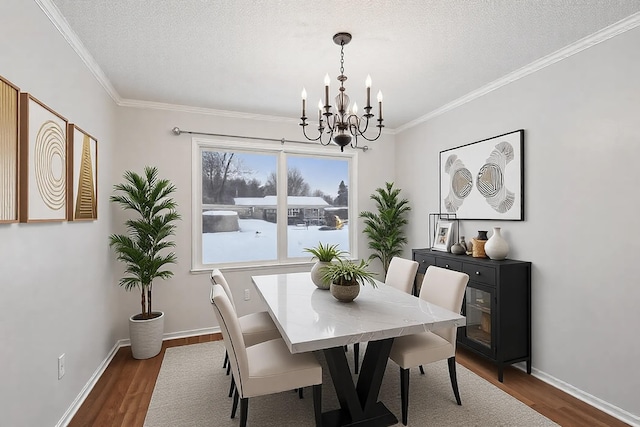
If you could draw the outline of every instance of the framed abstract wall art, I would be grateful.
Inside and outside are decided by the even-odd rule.
[[[20,196],[19,219],[23,222],[66,221],[67,215],[67,120],[50,108],[32,96],[26,93],[20,93]]]
[[[0,223],[18,222],[18,211],[19,197],[18,193],[19,171],[19,113],[20,93],[18,88],[0,76]]]
[[[97,140],[74,124],[69,124],[67,131],[69,143],[68,148],[68,186],[69,202],[67,208],[67,216],[69,221],[92,220],[97,220]]]
[[[440,213],[455,213],[458,220],[505,220],[520,221],[524,220],[524,131],[522,129],[440,152],[439,162],[440,192]]]

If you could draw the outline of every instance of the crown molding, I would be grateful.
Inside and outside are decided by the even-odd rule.
[[[131,99],[121,99],[117,104],[124,107],[147,109],[153,109],[200,114],[209,115],[232,118],[250,119],[277,122],[297,123],[296,119],[285,117],[248,113],[191,106],[148,101],[144,101]]]
[[[488,84],[429,113],[396,128],[396,132],[401,132],[411,128],[463,105],[502,87],[567,58],[593,46],[639,26],[640,24],[640,11],[591,35],[583,38],[557,51],[531,63]]]
[[[68,23],[52,0],[34,0],[78,55],[87,67],[113,100],[117,103],[122,99],[102,70],[98,65],[92,55],[87,50],[76,34],[71,28]]]

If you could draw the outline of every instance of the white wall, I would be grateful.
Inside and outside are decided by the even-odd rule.
[[[525,132],[525,222],[462,222],[463,236],[474,237],[479,230],[501,225],[511,248],[509,257],[533,262],[533,365],[546,380],[557,379],[618,408],[627,419],[640,425],[640,377],[637,366],[640,347],[637,328],[640,324],[640,283],[635,265],[640,249],[636,216],[640,208],[637,170],[640,157],[640,29],[637,28],[588,49],[429,121],[396,135],[396,182],[405,189],[414,206],[410,223],[410,247],[425,247],[429,244],[426,229],[427,213],[438,211],[438,165],[439,151],[522,128]]]
[[[0,364],[3,368],[0,384],[0,424],[8,426],[51,426],[57,423],[86,384],[122,334],[115,334],[114,319],[117,313],[117,296],[120,291],[114,288],[107,237],[112,227],[106,191],[111,181],[113,136],[115,105],[34,1],[2,0],[0,4],[0,74],[22,89],[31,94],[97,138],[99,151],[98,202],[98,222],[15,224],[0,224]],[[66,374],[60,381],[57,377],[57,357],[66,353]]]
[[[209,115],[131,107],[123,108],[118,110],[116,148],[118,153],[115,158],[113,175],[118,181],[126,169],[141,172],[146,165],[158,167],[160,176],[171,180],[177,187],[175,198],[183,219],[179,222],[176,236],[178,263],[173,270],[176,275],[171,279],[154,283],[154,309],[162,310],[166,313],[165,330],[166,334],[210,328],[217,325],[208,299],[210,283],[208,272],[191,273],[191,219],[192,199],[191,190],[192,169],[191,160],[192,140],[189,134],[175,135],[170,131],[175,125],[184,130],[279,139],[300,140],[304,138],[296,121],[275,121],[213,116]],[[358,151],[359,172],[358,176],[359,210],[371,210],[375,207],[368,197],[376,188],[393,179],[394,150],[393,135],[383,135],[379,140],[368,144],[371,149],[365,153]],[[250,277],[254,274],[268,274],[283,271],[307,271],[312,267],[310,262],[307,266],[233,270],[224,271],[233,290],[240,314],[262,308],[258,296],[253,292],[253,298],[246,303],[243,299],[243,289],[253,288]],[[126,318],[139,311],[139,298],[137,294],[127,294],[123,292],[118,332],[120,337],[128,337]],[[368,256],[365,236],[358,234],[358,243],[363,258]],[[113,210],[119,224],[126,216]],[[242,147],[243,141],[239,139],[230,139]]]

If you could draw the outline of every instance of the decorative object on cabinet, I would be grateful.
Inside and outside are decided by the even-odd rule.
[[[152,310],[152,285],[154,279],[167,279],[173,276],[173,272],[167,268],[169,264],[175,264],[177,260],[176,254],[165,250],[176,246],[174,241],[169,238],[175,234],[175,221],[180,219],[176,202],[171,196],[177,189],[168,179],[158,179],[158,168],[146,166],[143,176],[131,171],[124,172],[124,182],[113,186],[115,194],[110,196],[110,201],[117,204],[124,210],[132,210],[137,214],[125,222],[128,234],[113,234],[109,236],[109,243],[119,259],[126,265],[125,276],[119,280],[119,285],[128,290],[139,289],[141,293],[141,313],[129,317],[129,325],[132,355],[137,359],[145,359],[156,356],[161,351],[163,334],[164,312]]]
[[[507,255],[509,250],[509,246],[506,240],[502,237],[501,232],[501,227],[493,227],[493,234],[487,241],[484,248],[487,256],[493,260],[504,260]]]
[[[359,264],[349,260],[337,258],[337,262],[328,264],[321,269],[323,273],[323,279],[330,282],[330,293],[337,299],[342,302],[350,302],[358,296],[360,286],[368,283],[375,287],[377,286],[374,278],[376,274],[368,270],[369,262],[361,259]]]
[[[439,164],[440,170],[440,211],[444,213],[455,213],[458,219],[483,220],[524,220],[524,131],[522,129],[440,152]]]
[[[377,212],[362,211],[359,216],[364,219],[365,227],[363,231],[368,238],[368,246],[373,252],[369,260],[376,258],[381,261],[385,274],[388,270],[392,257],[401,255],[403,246],[408,242],[403,228],[408,222],[406,215],[411,210],[408,200],[400,197],[401,189],[395,188],[393,183],[387,182],[384,188],[377,188],[370,198],[376,202]]]
[[[450,250],[452,254],[459,255],[466,254],[466,246],[463,246],[462,243],[458,242],[452,245]]]
[[[18,188],[19,178],[18,174],[19,150],[19,118],[20,92],[18,88],[0,76],[0,105],[2,105],[2,112],[0,116],[0,169],[2,173],[0,177],[0,223],[10,223],[18,221]]]
[[[478,231],[478,235],[476,238],[472,238],[472,244],[473,242],[472,251],[472,256],[476,258],[486,258],[487,256],[485,250],[485,245],[488,239],[487,236],[487,231],[480,230],[482,231]]]
[[[322,279],[323,275],[322,268],[330,263],[333,259],[337,258],[346,253],[345,251],[339,250],[337,244],[332,245],[328,244],[324,245],[320,241],[318,245],[312,248],[304,248],[304,251],[312,254],[317,261],[313,266],[311,270],[311,278],[314,284],[319,288],[325,290],[329,290],[331,282]]]
[[[68,153],[69,163],[68,174],[68,193],[70,196],[70,202],[67,207],[68,212],[67,216],[69,221],[89,220],[97,220],[97,140],[74,124],[69,124],[67,132],[69,140]]]
[[[21,222],[65,221],[67,217],[67,170],[68,166],[67,151],[67,120],[46,105],[27,93],[20,93],[20,189],[19,216]]]
[[[444,221],[438,221],[434,238],[434,242],[431,249],[447,252],[451,249],[452,235],[453,223]]]
[[[445,223],[449,222],[454,224],[451,231],[451,241],[452,243],[459,234],[459,222],[458,222],[455,214],[435,213],[429,213],[428,230],[428,235],[429,247],[433,248],[436,241],[436,235],[438,231],[438,227],[440,223]],[[450,243],[449,248],[444,251],[448,251],[451,245]],[[453,228],[455,226],[455,231]]]
[[[413,249],[413,259],[419,263],[416,284],[419,284],[428,266],[433,265],[467,273],[470,278],[467,288],[462,313],[466,318],[466,327],[459,328],[457,339],[458,344],[493,361],[498,367],[498,379],[502,382],[504,366],[519,362],[526,362],[527,373],[531,373],[531,262],[507,259],[500,261],[467,257],[461,257],[428,249]],[[415,289],[416,295],[420,289]]]

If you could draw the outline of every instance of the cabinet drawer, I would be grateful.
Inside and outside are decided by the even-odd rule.
[[[437,258],[436,261],[436,266],[456,271],[461,271],[462,267],[462,262],[445,258]]]
[[[471,281],[474,281],[486,284],[495,286],[496,282],[496,275],[495,268],[474,264],[464,263],[462,269],[463,272],[469,275]]]
[[[428,266],[433,265],[435,265],[435,257],[430,255],[417,253],[413,256],[415,256],[415,261],[418,262],[418,271],[424,273],[428,267]]]

